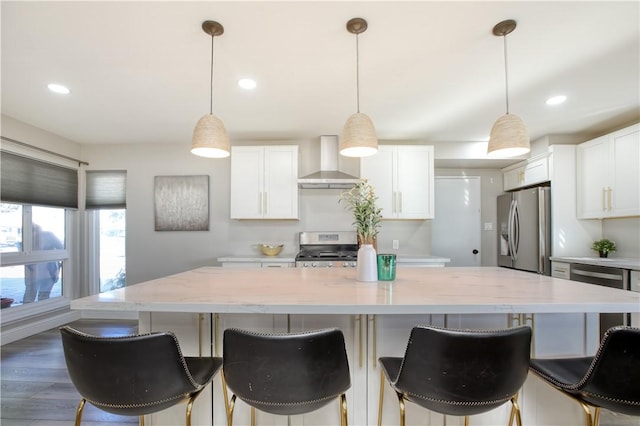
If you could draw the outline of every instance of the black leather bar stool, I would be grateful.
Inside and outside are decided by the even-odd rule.
[[[223,338],[223,375],[224,381],[233,394],[229,401],[226,395],[228,425],[232,426],[236,397],[248,404],[251,408],[251,424],[255,426],[255,409],[278,415],[298,415],[312,412],[338,399],[340,404],[340,419],[343,426],[347,426],[347,410],[345,393],[351,386],[350,374],[343,333],[337,329],[327,329],[298,333],[274,334],[264,334],[236,329],[226,329]]]
[[[509,329],[487,331],[446,329],[429,326],[417,326],[412,329],[404,357],[382,357],[378,359],[382,368],[380,386],[378,425],[381,426],[385,379],[396,392],[400,407],[400,425],[405,426],[405,400],[444,415],[465,416],[465,425],[469,424],[469,416],[489,411],[511,400],[512,406],[509,425],[515,415],[517,424],[521,426],[521,416],[517,401],[517,393],[527,377],[530,358],[531,329],[526,326]]]
[[[174,334],[170,332],[164,332],[118,337],[99,337],[83,333],[68,326],[60,327],[67,368],[72,382],[82,397],[76,412],[75,426],[80,426],[83,409],[87,401],[102,410],[110,413],[128,416],[138,416],[140,425],[144,426],[144,415],[157,412],[182,402],[187,402],[186,413],[186,425],[190,426],[192,405],[197,397],[212,380],[222,364],[222,357],[184,357]]]
[[[598,426],[601,408],[633,416],[640,416],[640,328],[619,326],[610,328],[603,337],[595,356],[585,357],[550,359],[532,359],[530,365],[531,371],[552,386],[581,405],[585,413],[587,426]],[[594,411],[592,416],[591,410],[592,406]]]

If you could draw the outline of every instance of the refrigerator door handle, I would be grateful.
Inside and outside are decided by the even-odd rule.
[[[519,235],[520,231],[519,214],[518,204],[515,199],[513,202],[513,239],[512,237],[513,243],[513,254],[512,254],[514,262],[517,261],[519,246]]]
[[[538,215],[539,221],[538,225],[539,237],[539,258],[538,273],[547,275],[546,264],[545,260],[549,254],[546,242],[546,238],[545,234],[547,229],[549,225],[546,221],[545,208],[545,196],[544,191],[538,190]]]
[[[507,221],[507,244],[509,248],[509,256],[512,262],[515,262],[515,248],[513,244],[513,223],[514,219],[513,212],[514,202],[512,199],[509,205],[509,215]]]

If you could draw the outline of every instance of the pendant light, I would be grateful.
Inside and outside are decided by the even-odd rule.
[[[211,36],[211,61],[210,84],[210,110],[209,114],[203,116],[197,123],[193,133],[191,152],[196,155],[211,158],[222,158],[230,156],[230,144],[228,135],[222,120],[213,114],[213,79],[214,49],[214,37],[224,34],[224,29],[222,25],[215,21],[205,21],[202,25],[203,31]]]
[[[358,35],[367,29],[367,21],[361,18],[354,18],[348,21],[346,27],[349,32],[356,35],[356,86],[357,112],[349,117],[343,128],[342,135],[339,146],[340,155],[351,157],[361,157],[373,155],[378,151],[378,142],[374,126],[372,121],[367,115],[360,113],[359,100],[359,64]]]
[[[516,27],[516,22],[513,20],[505,20],[495,25],[492,33],[496,36],[502,36],[504,41],[505,75],[506,97],[506,114],[500,117],[494,124],[491,130],[488,146],[487,155],[491,157],[511,157],[525,154],[530,151],[530,139],[525,125],[522,119],[516,115],[509,113],[508,78],[506,35],[512,32]]]

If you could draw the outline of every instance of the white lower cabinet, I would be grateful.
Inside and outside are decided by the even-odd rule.
[[[287,315],[255,314],[212,314],[213,328],[213,340],[212,344],[216,356],[223,356],[223,334],[225,329],[234,328],[264,333],[282,333],[287,331]],[[233,420],[233,426],[250,426],[250,407],[244,402],[237,399],[235,404]],[[213,399],[213,414],[214,420],[213,425],[226,425],[226,415],[224,399],[219,392]],[[270,426],[287,426],[287,418],[283,416],[276,416],[256,410],[256,424]],[[217,392],[222,388],[215,388],[213,393]],[[229,392],[229,398],[233,395]]]
[[[178,339],[181,350],[184,356],[211,356],[212,347],[209,343],[212,330],[212,325],[209,314],[178,313],[158,313],[140,312],[139,317],[139,332],[144,333],[160,331],[172,331]],[[212,423],[211,401],[217,400],[223,390],[219,373],[214,379],[211,385],[207,386],[195,401],[192,411],[192,425],[225,424],[227,423]],[[155,414],[145,416],[145,424],[149,426],[173,426],[184,423],[185,417],[186,404],[181,403]]]
[[[289,332],[297,332],[329,328],[338,328],[343,331],[351,376],[351,388],[346,392],[348,425],[367,425],[367,411],[366,398],[368,389],[366,379],[366,315],[289,315]],[[290,416],[290,425],[318,426],[335,425],[340,425],[340,404],[338,398],[320,409],[304,415]]]
[[[566,279],[570,279],[570,264],[566,262],[551,261],[551,273],[552,277],[554,277]]]
[[[367,315],[367,343],[366,347],[367,355],[367,397],[368,415],[366,423],[358,423],[358,425],[376,425],[378,416],[381,370],[377,360],[384,356],[403,357],[405,352],[411,329],[417,325],[444,325],[444,315],[433,315],[426,314],[422,315]],[[427,410],[413,403],[406,403],[406,425],[443,425],[444,416]],[[398,426],[400,420],[398,399],[394,391],[385,379],[384,384],[385,388],[384,393],[382,425],[389,426]]]
[[[176,333],[185,356],[208,355],[221,356],[223,331],[232,327],[267,333],[312,330],[337,326],[344,334],[353,385],[347,394],[348,424],[352,426],[377,425],[381,371],[377,361],[382,355],[403,357],[411,329],[416,325],[428,324],[450,328],[471,329],[500,329],[522,323],[532,325],[534,338],[532,356],[580,356],[580,348],[589,355],[591,349],[585,336],[592,325],[593,314],[539,314],[534,316],[497,314],[398,315],[300,315],[233,314],[140,313],[140,332],[170,330]],[[524,425],[583,425],[583,416],[578,405],[530,374],[519,396]],[[256,424],[270,426],[320,426],[340,424],[338,400],[308,415],[285,417],[256,411]],[[213,382],[196,401],[193,410],[193,424],[226,425],[225,403],[222,395],[221,374]],[[463,417],[444,416],[408,402],[406,406],[406,424],[426,426],[464,425]],[[382,426],[399,426],[399,406],[395,393],[385,380]],[[490,426],[508,423],[510,402],[481,415],[471,416],[470,423],[474,426]],[[185,406],[182,404],[151,416],[147,416],[147,424],[153,426],[170,426],[183,423]],[[242,426],[250,425],[250,408],[243,401],[236,401],[233,425]]]

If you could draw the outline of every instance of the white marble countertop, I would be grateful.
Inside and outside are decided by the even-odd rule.
[[[640,312],[640,293],[631,292],[497,267],[459,268],[431,268],[405,267],[397,270],[397,279],[393,282],[357,282],[355,268],[320,268],[237,269],[216,267],[204,267],[190,271],[71,301],[71,309],[120,311],[296,314],[392,314],[467,313],[550,313],[573,312]]]
[[[250,262],[273,263],[295,263],[295,254],[291,255],[283,254],[282,253],[277,256],[253,255],[231,255],[217,258],[217,262]]]
[[[640,259],[636,258],[622,258],[610,257],[606,258],[594,257],[561,257],[551,256],[549,260],[571,263],[576,263],[601,266],[605,266],[619,268],[635,270],[640,270]]]

